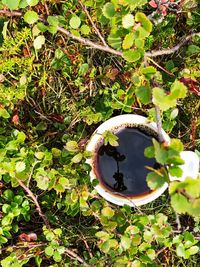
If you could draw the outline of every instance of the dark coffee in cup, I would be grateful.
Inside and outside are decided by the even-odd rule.
[[[144,156],[144,152],[145,148],[152,145],[152,138],[157,138],[157,133],[145,126],[134,126],[126,125],[121,127],[114,131],[118,138],[119,146],[115,147],[108,145],[101,144],[97,147],[95,155],[95,174],[98,179],[103,187],[108,191],[122,196],[123,197],[141,197],[152,192],[148,186],[146,181],[146,177],[149,171],[146,167],[147,166],[151,167],[155,169],[159,168],[161,166],[153,159],[149,159]]]

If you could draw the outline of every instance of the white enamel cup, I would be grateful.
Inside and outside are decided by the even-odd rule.
[[[91,167],[90,177],[91,181],[98,178],[95,173],[95,161],[97,149],[103,143],[103,139],[102,134],[107,130],[111,131],[115,133],[121,128],[121,129],[127,125],[133,126],[137,127],[137,125],[144,126],[147,130],[147,127],[152,131],[157,133],[157,126],[155,122],[151,122],[145,117],[139,115],[129,114],[125,114],[114,117],[106,121],[98,127],[91,137],[91,138],[87,146],[86,150],[92,152],[92,157],[86,161]],[[130,206],[138,206],[146,204],[154,200],[160,196],[167,188],[169,184],[166,183],[160,188],[142,196],[130,197],[125,196],[107,190],[100,182],[95,188],[100,195],[105,199],[110,202],[114,204],[122,206],[126,204]],[[171,180],[178,180],[183,181],[187,177],[197,178],[198,174],[199,166],[199,159],[196,153],[189,151],[183,151],[180,155],[185,162],[183,165],[180,165],[183,171],[183,174],[181,178],[174,177],[170,177]],[[166,142],[170,144],[170,138],[166,132],[162,128],[162,134]]]

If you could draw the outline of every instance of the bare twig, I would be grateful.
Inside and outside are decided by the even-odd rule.
[[[157,128],[158,132],[158,138],[160,143],[163,143],[164,142],[164,138],[162,132],[162,124],[161,115],[160,108],[156,105],[155,104],[156,119]]]
[[[84,260],[79,256],[71,250],[67,248],[65,248],[65,252],[71,257],[72,257],[78,261],[79,262],[83,264],[84,266],[89,267],[91,266]]]
[[[1,10],[0,11],[0,15],[4,15],[9,17],[18,16],[22,16],[22,12],[15,11]]]
[[[108,46],[100,32],[93,21],[86,7],[86,5],[85,7],[81,0],[79,0],[79,2],[82,8],[86,14],[88,18],[96,33],[97,34],[104,45],[104,46],[108,47]]]
[[[180,218],[178,213],[175,213],[176,217],[177,228],[179,232],[180,231],[182,227],[181,228]]]
[[[158,135],[158,139],[160,143],[163,143],[165,140],[162,133],[162,124],[161,113],[160,108],[156,105],[155,104],[156,120]],[[159,84],[155,81],[152,79],[150,81],[152,87],[159,87]]]
[[[45,11],[46,9],[46,14],[49,16],[50,15],[47,3],[45,2],[47,1],[44,1]]]
[[[45,215],[44,215],[38,202],[37,199],[30,189],[20,180],[18,178],[17,181],[19,184],[24,190],[27,194],[33,201],[37,208],[38,209],[36,209],[38,213],[43,220],[46,226],[49,228],[49,224],[48,220]]]
[[[76,36],[75,36],[65,29],[61,27],[58,27],[58,31],[63,33],[67,36],[81,43],[83,43],[83,44],[92,48],[107,52],[115,55],[123,57],[121,56],[124,54],[120,51],[118,51],[107,46],[104,46],[97,43],[91,41],[82,37]]]
[[[91,48],[97,49],[103,51],[122,57],[123,55],[124,54],[120,51],[118,51],[108,46],[106,46],[96,43],[82,37],[76,36],[75,36],[65,29],[61,27],[58,27],[58,31],[61,32],[67,36]],[[172,48],[155,51],[146,52],[145,55],[147,57],[153,57],[171,54],[176,52],[177,51],[187,42],[192,38],[195,36],[199,36],[200,34],[200,32],[196,33],[194,33],[187,36],[178,44]],[[22,16],[23,14],[22,12],[18,12],[14,11],[11,12],[6,10],[0,10],[0,15],[13,16]],[[40,16],[39,20],[45,23],[47,22],[42,18]]]
[[[169,75],[174,77],[175,75],[172,73],[168,71],[164,68],[161,66],[156,62],[152,59],[148,57],[144,57],[148,60],[151,61],[153,65],[154,65]]]
[[[200,32],[196,33],[193,33],[187,36],[178,44],[172,48],[166,49],[155,51],[146,52],[145,55],[148,57],[155,57],[159,56],[166,55],[174,53],[180,49],[183,45],[195,36],[200,36]]]

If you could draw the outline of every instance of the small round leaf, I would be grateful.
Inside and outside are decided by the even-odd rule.
[[[38,15],[35,11],[27,11],[24,16],[25,23],[26,22],[29,24],[33,24],[38,21],[39,16]]]
[[[74,16],[70,19],[69,23],[72,29],[73,28],[74,29],[78,29],[81,24],[81,21],[79,17],[78,16]]]

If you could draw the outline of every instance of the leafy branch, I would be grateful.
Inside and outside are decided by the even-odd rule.
[[[95,26],[95,31],[99,33],[98,34],[104,45],[99,44],[89,40],[80,36],[76,36],[71,33],[67,30],[62,27],[58,27],[57,30],[62,33],[71,38],[91,48],[97,49],[118,56],[122,57],[123,53],[112,48],[107,45],[105,41],[96,27]],[[184,38],[180,43],[173,47],[168,49],[164,49],[155,51],[146,52],[144,56],[147,57],[155,57],[159,56],[168,55],[176,52],[186,43],[195,36],[200,36],[200,32],[196,32],[198,33],[193,33],[185,37]],[[10,16],[8,17],[16,16],[20,17],[24,15],[23,14],[22,12],[11,11],[5,10],[0,10],[0,15]],[[89,15],[92,25],[94,28],[94,24],[87,10],[87,16]],[[47,23],[47,21],[40,17],[39,20],[43,22]]]

